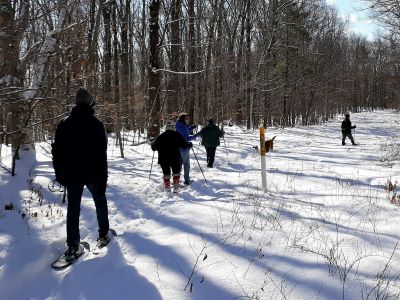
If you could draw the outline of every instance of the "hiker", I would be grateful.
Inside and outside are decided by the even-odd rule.
[[[213,168],[213,166],[215,158],[216,149],[220,144],[220,138],[223,137],[224,133],[219,127],[214,124],[214,120],[209,118],[208,123],[205,127],[203,127],[199,134],[202,138],[202,142],[201,144],[205,147],[207,155],[207,167],[209,168]]]
[[[164,186],[167,193],[171,192],[171,183],[170,185],[171,170],[172,168],[173,184],[173,192],[177,193],[179,189],[180,178],[181,168],[181,159],[180,148],[186,149],[190,149],[192,147],[192,143],[185,140],[182,135],[175,131],[175,124],[173,120],[168,120],[166,126],[165,131],[156,138],[151,145],[152,151],[158,151],[158,162],[163,172],[163,176]]]
[[[189,117],[187,113],[181,113],[178,118],[177,122],[175,124],[176,131],[180,133],[187,142],[197,139],[198,133],[194,135],[190,135],[190,133],[195,127],[196,129],[196,125],[189,126],[188,123],[190,118]],[[180,152],[182,160],[182,164],[184,165],[184,183],[185,185],[189,185],[193,182],[190,180],[190,174],[189,176],[190,168],[190,153],[188,148],[180,148]]]
[[[351,130],[357,127],[354,125],[353,127],[350,119],[350,115],[347,113],[345,116],[345,118],[342,123],[341,127],[342,131],[342,144],[344,147],[346,137],[348,137],[353,145],[357,145],[354,141],[354,139],[352,135]]]
[[[81,199],[85,185],[91,193],[96,207],[96,211],[99,230],[98,231],[97,247],[105,247],[112,238],[109,228],[107,201],[105,194],[108,174],[107,165],[107,139],[103,124],[95,117],[93,108],[94,104],[93,97],[86,89],[80,88],[77,92],[75,100],[75,105],[72,109],[68,117],[62,120],[57,126],[54,143],[52,145],[53,164],[57,181],[66,187],[68,203],[66,223],[67,231],[67,244],[68,248],[64,255],[67,261],[75,259],[81,255],[84,250],[80,242],[79,222]]]

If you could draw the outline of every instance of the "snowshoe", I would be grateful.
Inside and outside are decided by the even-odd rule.
[[[116,230],[110,229],[106,235],[107,236],[99,237],[97,238],[97,242],[96,247],[98,248],[102,248],[108,245],[111,240],[117,235],[115,231]]]
[[[107,234],[106,236],[97,238],[97,242],[96,246],[93,250],[92,252],[94,255],[98,255],[101,251],[101,249],[105,248],[111,242],[113,238],[117,236],[117,234],[114,229],[110,229]]]
[[[71,265],[75,262],[84,254],[85,248],[91,249],[90,248],[88,244],[89,243],[82,242],[76,247],[68,247],[68,248],[63,255],[62,255],[55,261],[51,265],[53,269],[60,270],[65,268]]]

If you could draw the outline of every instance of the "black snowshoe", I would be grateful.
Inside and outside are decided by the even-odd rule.
[[[97,238],[97,243],[92,252],[94,255],[98,255],[104,247],[105,248],[113,239],[113,238],[117,236],[116,230],[110,229],[107,234],[106,236]]]
[[[108,245],[111,240],[117,235],[115,231],[112,229],[110,229],[106,235],[107,236],[99,237],[97,239],[97,243],[96,247],[98,248],[102,248]]]
[[[68,248],[63,255],[62,255],[55,261],[51,265],[53,269],[60,270],[65,268],[71,265],[75,262],[84,254],[85,250],[85,246],[87,243],[82,242],[76,247],[68,247]],[[89,248],[88,244],[87,247]]]

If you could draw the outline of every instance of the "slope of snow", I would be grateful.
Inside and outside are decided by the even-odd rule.
[[[22,153],[22,160],[17,162],[17,176],[13,177],[0,167],[0,299],[236,299],[373,299],[386,297],[399,298],[400,251],[397,246],[400,236],[398,229],[400,208],[390,203],[384,187],[387,180],[400,181],[400,170],[395,151],[398,144],[398,115],[393,111],[353,113],[352,122],[357,125],[355,137],[360,146],[341,146],[340,117],[333,122],[318,126],[266,130],[267,139],[276,135],[274,151],[267,154],[267,193],[262,193],[259,155],[253,147],[258,145],[258,131],[249,131],[239,127],[226,127],[225,140],[217,150],[215,168],[207,170],[204,148],[196,141],[193,148],[207,179],[206,184],[192,151],[191,174],[195,182],[171,199],[163,192],[160,167],[154,163],[149,179],[153,152],[147,144],[125,147],[126,159],[121,159],[113,137],[109,138],[109,177],[107,194],[111,227],[120,235],[98,256],[88,252],[76,264],[62,271],[54,271],[49,266],[65,249],[65,228],[66,206],[61,204],[62,193],[49,191],[48,184],[54,178],[49,143],[38,143],[35,153]],[[94,205],[89,193],[85,189],[81,210],[81,238],[93,245],[97,236],[97,224]],[[10,166],[10,149],[3,144],[0,162],[2,166]],[[14,203],[14,210],[4,210],[7,203]]]

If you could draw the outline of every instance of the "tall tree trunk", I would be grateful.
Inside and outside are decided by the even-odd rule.
[[[133,122],[133,106],[131,86],[133,82],[131,75],[133,78],[133,64],[131,64],[130,55],[132,55],[130,52],[130,43],[131,27],[129,22],[131,15],[131,0],[125,0],[125,9],[121,24],[121,44],[122,50],[120,55],[121,63],[121,86],[120,84],[121,92],[121,109],[124,115],[124,125],[128,130],[132,130],[131,125]]]
[[[250,0],[247,2],[246,13],[246,59],[247,91],[246,95],[247,101],[247,111],[248,115],[247,122],[247,129],[253,128],[253,121],[254,99],[254,89],[252,81],[253,81],[252,68],[251,45],[251,12],[250,8],[251,8]]]
[[[217,27],[217,33],[216,42],[215,49],[216,47],[215,54],[215,59],[216,71],[214,75],[215,77],[214,95],[216,103],[217,110],[213,112],[212,106],[209,112],[210,113],[209,117],[213,116],[213,117],[217,116],[217,119],[221,118],[223,109],[222,107],[223,91],[223,86],[222,79],[223,75],[222,68],[222,47],[223,39],[222,35],[223,25],[223,13],[224,1],[220,1],[218,8]]]
[[[21,75],[19,69],[19,41],[16,37],[16,23],[14,19],[14,11],[11,4],[11,1],[5,0],[0,0],[0,88],[9,93],[7,96],[1,96],[0,100],[5,104],[4,116],[3,118],[6,122],[6,126],[5,131],[8,133],[16,132],[21,124],[21,116],[19,113],[18,105],[17,101],[20,97],[19,93],[13,91],[15,87],[21,88],[22,84]],[[13,152],[18,159],[18,146],[19,134],[14,133],[7,137],[7,142],[10,140]]]
[[[160,96],[159,92],[160,88],[160,76],[158,71],[159,67],[159,22],[160,0],[151,0],[149,7],[150,13],[149,38],[149,48],[150,52],[149,65],[148,76],[149,74],[149,95],[148,99],[147,110],[149,115],[148,132],[148,138],[155,138],[160,132],[160,122],[161,116],[160,112],[161,108],[160,101]]]
[[[112,131],[112,122],[113,122],[111,114],[112,110],[112,91],[111,87],[112,79],[112,56],[111,33],[111,2],[104,1],[102,6],[102,10],[104,27],[104,34],[103,47],[104,51],[103,58],[103,86],[104,112],[105,127],[108,132]]]
[[[114,101],[114,107],[113,114],[114,120],[113,120],[116,137],[116,139],[120,149],[120,154],[121,158],[124,158],[124,154],[122,136],[121,131],[122,133],[123,122],[122,118],[124,113],[121,108],[120,94],[119,87],[120,89],[119,78],[119,62],[120,52],[118,48],[118,27],[116,13],[117,5],[114,1],[112,12],[112,20],[113,42],[113,79]]]
[[[196,113],[195,109],[197,105],[196,100],[196,78],[195,74],[190,74],[190,72],[194,72],[196,69],[196,61],[197,57],[196,53],[195,24],[195,9],[194,0],[188,0],[188,16],[189,20],[188,25],[188,71],[189,73],[187,77],[188,79],[188,93],[189,109],[189,113],[192,117],[193,122],[196,123],[198,122],[198,117]]]
[[[181,71],[181,32],[180,23],[181,13],[181,0],[172,0],[171,7],[171,23],[170,27],[171,39],[171,46],[170,67],[172,71],[177,72]],[[168,75],[170,77],[168,89],[167,102],[167,113],[170,114],[177,111],[179,106],[178,104],[180,93],[180,85],[181,87],[180,79],[180,75],[172,73]]]
[[[90,13],[90,24],[87,43],[88,43],[88,56],[86,64],[86,75],[88,79],[87,85],[90,91],[94,92],[94,89],[96,82],[97,75],[95,71],[97,56],[98,38],[100,30],[100,20],[102,12],[103,3],[102,0],[99,1],[99,8],[96,15],[96,0],[91,0]]]
[[[236,121],[240,122],[243,118],[242,111],[243,113],[243,101],[244,95],[242,94],[244,89],[243,86],[243,76],[244,72],[243,67],[243,47],[245,35],[246,23],[246,7],[243,2],[243,6],[240,17],[240,31],[238,45],[238,50],[236,68],[234,76],[235,83],[237,91],[239,95],[239,99],[236,104],[236,109],[235,109],[237,113],[236,117]],[[246,105],[247,108],[247,104]]]
[[[212,49],[215,39],[215,29],[216,21],[218,14],[217,8],[220,0],[215,0],[212,11],[213,13],[210,23],[209,27],[210,27],[207,38],[207,45],[205,63],[205,67],[202,86],[202,96],[204,99],[203,106],[202,110],[205,116],[210,116],[211,104],[211,94],[209,85],[210,81],[210,76],[212,75],[211,68],[212,54],[213,56]]]

